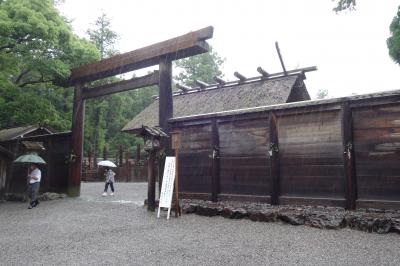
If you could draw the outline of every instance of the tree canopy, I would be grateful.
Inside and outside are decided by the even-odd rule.
[[[333,8],[334,11],[339,12],[346,10],[354,10],[356,6],[356,0],[338,0],[337,3],[336,7]]]
[[[111,30],[111,23],[106,14],[102,14],[96,21],[92,29],[88,30],[89,41],[74,34],[72,28],[66,18],[59,14],[54,1],[50,0],[0,0],[0,127],[19,126],[31,124],[47,124],[59,130],[69,130],[71,126],[71,119],[73,90],[69,88],[64,88],[57,85],[57,80],[67,78],[70,74],[70,69],[90,62],[111,56],[117,52],[114,47],[118,35]],[[130,135],[120,133],[121,128],[133,117],[152,101],[151,96],[156,93],[157,88],[146,89],[127,92],[87,101],[86,107],[85,130],[85,150],[95,144],[98,155],[107,142],[109,149],[114,150],[121,144],[128,150],[140,140]],[[90,83],[94,87],[104,82],[116,81],[117,77]]]
[[[115,94],[89,100],[86,105],[85,126],[85,134],[84,147],[85,151],[92,150],[94,157],[98,156],[106,148],[111,154],[115,154],[119,146],[123,146],[125,150],[132,149],[136,143],[141,143],[141,139],[125,133],[121,133],[122,127],[148,105],[152,100],[151,96],[157,92],[158,87],[144,88],[140,90]],[[104,12],[96,20],[92,28],[88,29],[87,32],[91,42],[95,45],[100,52],[102,58],[107,58],[119,53],[114,47],[119,37],[117,33],[111,29],[111,20]],[[94,86],[115,82],[119,80],[117,77],[111,77],[91,83]]]
[[[71,94],[52,83],[58,79],[68,77],[71,68],[98,59],[99,53],[95,46],[88,41],[75,35],[65,18],[61,16],[51,0],[9,0],[0,2],[0,104],[0,126],[16,125],[28,123],[47,123],[59,129],[67,129],[70,124],[70,105],[69,101]]]
[[[47,124],[59,130],[69,130],[71,126],[72,104],[73,92],[72,88],[64,88],[57,85],[57,80],[69,77],[72,68],[116,54],[115,45],[119,35],[111,29],[111,20],[103,13],[95,22],[92,28],[87,31],[89,39],[79,37],[74,33],[70,24],[59,12],[56,7],[57,0],[0,0],[0,127],[34,124]],[[98,156],[106,145],[113,154],[121,144],[125,150],[132,149],[141,139],[119,132],[123,126],[153,101],[152,96],[158,93],[158,88],[156,86],[88,100],[86,106],[85,129],[85,151],[94,146],[95,152]],[[181,60],[176,65],[183,71],[175,79],[188,85],[192,85],[195,78],[211,83],[213,76],[222,76],[220,68],[224,60],[213,51],[209,53]],[[96,86],[106,82],[113,82],[119,79],[114,77],[90,83],[89,86]]]
[[[390,25],[390,31],[391,35],[387,40],[387,45],[389,50],[389,54],[393,60],[399,64],[400,64],[400,7],[399,5],[398,10],[396,15],[393,19],[391,24]]]
[[[176,82],[178,82],[188,86],[195,86],[195,79],[203,81],[207,83],[214,83],[213,77],[216,76],[222,77],[222,73],[221,68],[225,60],[226,59],[221,58],[210,46],[210,52],[182,59],[175,61],[175,66],[179,68],[182,71],[174,77]]]

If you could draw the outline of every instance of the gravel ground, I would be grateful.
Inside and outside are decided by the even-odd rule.
[[[100,197],[103,183],[82,183],[82,197],[74,199],[55,200],[41,203],[39,207],[31,210],[26,209],[27,204],[10,202],[0,204],[0,265],[155,265],[400,265],[400,245],[399,236],[395,234],[380,235],[361,232],[347,229],[339,230],[323,230],[301,226],[297,227],[276,223],[263,223],[246,220],[233,220],[216,217],[211,218],[194,215],[185,215],[178,219],[173,217],[167,222],[164,211],[162,219],[157,219],[155,213],[148,213],[142,205],[147,185],[143,183],[116,183],[117,194],[112,197]]]

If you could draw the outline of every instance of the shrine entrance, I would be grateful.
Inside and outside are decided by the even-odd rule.
[[[82,171],[84,122],[85,104],[86,100],[116,93],[155,85],[159,85],[159,125],[165,133],[169,134],[168,121],[173,115],[172,90],[172,61],[199,54],[204,53],[209,51],[209,45],[205,40],[212,38],[213,34],[213,27],[211,26],[174,38],[129,52],[121,54],[76,68],[71,70],[71,75],[67,80],[60,82],[63,87],[74,87],[74,93],[72,123],[72,131],[71,150],[69,158],[70,164],[67,190],[69,195],[75,197],[80,196],[80,191]],[[156,65],[159,65],[159,69],[150,74],[144,76],[91,88],[86,83],[148,67]],[[165,138],[161,145],[167,152],[171,149],[170,138]]]

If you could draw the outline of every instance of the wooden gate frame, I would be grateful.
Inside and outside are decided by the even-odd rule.
[[[205,28],[174,38],[129,52],[121,54],[76,68],[71,70],[71,75],[67,80],[59,82],[61,86],[67,87],[74,86],[73,112],[72,119],[72,134],[70,163],[68,183],[68,195],[74,197],[80,195],[80,187],[82,171],[83,147],[85,100],[116,93],[155,85],[159,85],[159,125],[165,133],[169,133],[168,119],[172,117],[173,113],[172,90],[172,61],[183,58],[207,52],[209,51],[209,45],[205,40],[212,38],[213,34],[213,27],[210,26]],[[122,81],[93,88],[88,88],[85,83],[97,80],[152,66],[159,65],[159,70],[145,76]],[[165,150],[170,150],[171,146],[170,139],[163,143]]]

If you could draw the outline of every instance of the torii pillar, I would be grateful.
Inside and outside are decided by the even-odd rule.
[[[169,133],[168,121],[172,116],[173,112],[172,108],[172,61],[183,58],[207,52],[209,51],[209,45],[205,40],[213,37],[213,27],[210,26],[205,28],[174,38],[126,53],[121,54],[76,68],[71,70],[71,75],[68,80],[60,82],[63,87],[75,86],[74,97],[74,102],[72,122],[72,134],[70,164],[67,191],[70,196],[79,196],[82,171],[83,149],[84,113],[85,99],[94,98],[119,92],[131,90],[158,84],[160,89],[159,106],[159,125],[165,132]],[[159,64],[159,72],[155,72],[146,76],[104,85],[94,88],[83,88],[85,83],[156,65]],[[162,144],[168,155],[171,146],[170,139],[169,138]]]
[[[170,130],[168,120],[173,117],[173,111],[172,88],[172,62],[169,58],[165,57],[160,59],[159,66],[159,74],[160,72],[159,81],[159,125],[165,133],[169,136],[170,134]],[[171,155],[171,137],[166,137],[161,139],[161,145],[166,155]],[[161,188],[165,159],[163,157],[159,164],[158,180],[159,182],[159,191],[161,194]],[[155,183],[148,188],[155,191]],[[155,180],[155,178],[152,179]]]
[[[79,83],[75,85],[74,92],[73,106],[72,123],[71,153],[69,160],[70,165],[69,168],[68,190],[67,191],[69,196],[75,197],[80,195],[80,187],[82,170],[83,152],[84,121],[85,107],[85,100],[82,96],[83,85]]]

